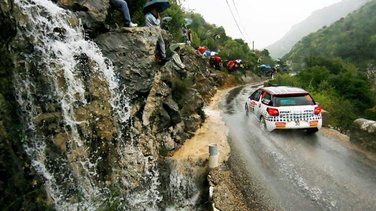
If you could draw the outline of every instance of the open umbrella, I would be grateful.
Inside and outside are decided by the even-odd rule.
[[[185,45],[185,43],[172,43],[169,48],[170,48],[171,51],[175,51],[176,48],[180,47],[181,50]]]
[[[206,51],[206,48],[204,47],[199,47],[197,50],[202,54]]]
[[[186,26],[191,25],[193,21],[191,20],[193,19],[185,18],[184,17],[185,22],[184,25]]]
[[[271,66],[266,64],[262,64],[258,66],[261,68],[267,68],[267,69],[271,68]]]
[[[166,16],[168,17],[163,17],[161,22],[163,23],[161,23],[164,28],[165,28],[169,27],[167,26],[172,19],[172,17]]]
[[[210,52],[210,56],[213,56],[218,54],[218,52],[212,51]]]
[[[145,13],[149,12],[152,7],[156,7],[156,8],[158,12],[162,12],[168,8],[170,7],[170,2],[169,4],[168,0],[150,0],[144,5],[143,12]]]
[[[202,54],[205,56],[211,56],[211,52],[213,51],[207,50]]]
[[[172,19],[172,17],[166,16],[168,17],[164,17],[163,16],[162,21],[167,23],[171,21]]]

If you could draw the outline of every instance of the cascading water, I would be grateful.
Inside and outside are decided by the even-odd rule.
[[[19,54],[17,60],[20,72],[14,76],[17,93],[17,98],[25,124],[24,145],[34,167],[43,178],[48,195],[57,210],[92,210],[111,207],[120,210],[155,210],[162,199],[157,189],[159,185],[159,173],[155,164],[157,159],[150,155],[144,156],[133,141],[128,131],[130,117],[129,110],[129,102],[125,94],[125,88],[114,71],[111,61],[104,57],[95,43],[85,39],[83,30],[74,15],[47,0],[14,0],[25,20],[19,23],[17,36],[31,46],[26,46],[24,52]]]

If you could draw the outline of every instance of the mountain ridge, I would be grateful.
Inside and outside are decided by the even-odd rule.
[[[365,4],[371,0],[344,0],[334,4],[315,11],[307,18],[291,27],[291,28],[281,39],[270,45],[266,47],[270,53],[271,56],[275,58],[279,58],[290,51],[294,44],[295,44],[301,39],[305,36],[320,29],[321,28],[332,24],[341,18],[346,16],[352,12],[358,9]]]
[[[321,29],[314,33],[312,33],[305,37],[293,46],[293,48],[283,58],[287,60],[291,60],[294,64],[304,65],[304,58],[315,56],[324,57],[338,57],[357,66],[359,68],[364,72],[365,71],[374,65],[374,51],[376,36],[374,26],[376,23],[375,15],[376,1],[372,0],[361,8],[344,18],[342,18],[330,26]]]

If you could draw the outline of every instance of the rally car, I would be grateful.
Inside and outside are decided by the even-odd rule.
[[[309,133],[316,133],[322,126],[322,119],[321,108],[316,103],[310,94],[303,89],[295,87],[281,86],[272,86],[270,87],[262,87],[253,92],[247,99],[245,106],[246,114],[253,113],[259,121],[261,129],[268,131],[272,131],[276,129],[304,129]]]

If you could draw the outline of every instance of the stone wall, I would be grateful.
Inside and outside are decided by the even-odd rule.
[[[355,144],[356,144],[368,150],[376,152],[376,121],[366,120],[368,119],[359,118],[354,121],[350,131],[350,141]]]

